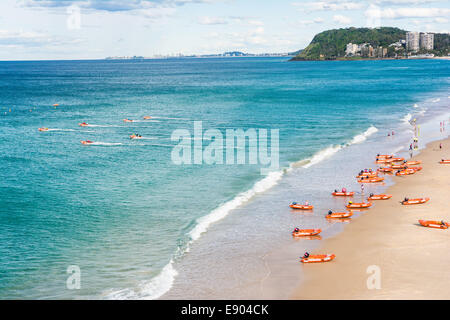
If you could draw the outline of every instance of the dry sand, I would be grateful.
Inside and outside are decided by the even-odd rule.
[[[404,177],[394,177],[395,183],[386,193],[394,195],[390,200],[373,201],[374,205],[358,218],[351,221],[342,233],[324,241],[323,245],[311,254],[328,253],[336,253],[336,260],[326,263],[302,265],[306,278],[294,292],[291,299],[450,299],[450,229],[437,229],[421,227],[418,223],[418,219],[450,221],[450,165],[438,164],[441,158],[450,159],[450,139],[430,143],[414,160],[422,160],[423,169],[415,174]],[[399,202],[406,196],[410,198],[431,197],[427,204],[404,206]],[[367,281],[374,286],[375,268],[379,268],[380,289],[368,289]],[[439,143],[442,143],[443,149],[439,150]],[[369,266],[376,266],[371,270],[367,271]]]

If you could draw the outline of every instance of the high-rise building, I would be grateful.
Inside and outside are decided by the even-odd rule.
[[[406,35],[406,46],[407,50],[412,51],[418,51],[420,47],[420,39],[419,32],[407,32]]]
[[[429,50],[433,50],[434,46],[434,34],[432,33],[420,33],[420,48],[422,49]]]

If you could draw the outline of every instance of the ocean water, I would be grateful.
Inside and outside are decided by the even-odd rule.
[[[361,192],[353,176],[362,168],[374,167],[373,158],[378,153],[393,152],[406,155],[413,133],[410,122],[415,118],[420,126],[419,144],[448,135],[439,126],[443,120],[448,127],[450,64],[445,60],[307,62],[289,62],[284,58],[226,58],[220,59],[186,59],[131,61],[76,61],[0,62],[0,298],[59,299],[256,298],[284,298],[293,283],[302,281],[298,256],[320,245],[320,239],[293,240],[289,232],[297,225],[323,228],[322,239],[342,231],[343,223],[329,223],[322,217],[329,208],[342,209],[344,199],[331,199],[330,192],[343,186]],[[203,129],[278,129],[280,167],[267,175],[261,175],[261,165],[235,165],[213,164],[176,165],[170,157],[176,142],[171,141],[172,132],[179,129],[194,130],[194,121],[202,121]],[[67,289],[67,267],[76,265],[81,269],[81,288],[76,290]],[[309,213],[294,212],[287,207],[291,201],[311,201],[316,209]],[[388,178],[385,185],[367,186],[365,192],[381,190],[393,182]],[[298,278],[283,277],[283,268],[299,274]],[[140,133],[145,139],[129,140],[129,134]],[[96,143],[85,147],[80,140],[91,140]],[[78,127],[79,122],[88,122],[90,127]],[[39,127],[51,128],[46,132],[38,132]],[[137,120],[127,124],[123,119]]]

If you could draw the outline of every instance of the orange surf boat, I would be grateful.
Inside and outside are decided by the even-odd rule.
[[[134,135],[130,135],[130,139],[142,139],[142,136],[140,136],[133,134]]]
[[[403,162],[405,159],[402,157],[397,157],[395,158],[394,158],[389,159],[393,162]]]
[[[46,127],[42,128],[39,128],[38,131],[44,132],[45,131],[49,131],[49,128],[44,128]]]
[[[292,203],[290,206],[290,208],[294,209],[305,210],[312,210],[313,208],[313,206],[311,205],[303,205],[295,203]]]
[[[78,125],[82,127],[86,127],[90,125],[89,124],[85,122],[80,123]]]
[[[438,163],[445,164],[450,164],[450,159],[443,159]]]
[[[306,258],[301,258],[301,262],[304,263],[314,263],[327,262],[331,261],[335,258],[335,254],[323,254],[321,255],[310,255]]]
[[[358,180],[359,183],[375,183],[384,181],[385,178],[381,177],[371,177],[373,178],[363,179]]]
[[[363,178],[367,177],[371,178],[379,176],[378,175],[378,173],[376,172],[369,172],[371,173],[367,172],[369,173],[364,173],[356,176],[356,178],[360,179]]]
[[[337,212],[335,213],[327,214],[326,218],[334,219],[338,219],[347,218],[351,217],[353,214],[352,212]]]
[[[410,165],[418,165],[422,163],[421,161],[407,161],[405,164],[409,166]]]
[[[425,227],[435,228],[442,229],[447,229],[450,227],[450,223],[449,223],[442,221],[438,221],[422,220],[418,220],[421,225]]]
[[[333,192],[332,195],[335,196],[353,196],[354,194],[354,192]]]
[[[374,200],[386,200],[391,198],[392,196],[393,195],[385,194],[380,194],[378,195],[372,195],[369,197],[368,198],[369,201]]]
[[[385,173],[391,173],[394,169],[390,167],[382,167],[377,170],[377,171]]]
[[[370,203],[349,203],[346,207],[350,209],[351,208],[368,208],[373,204],[369,202]]]
[[[416,171],[410,169],[406,169],[406,170],[399,171],[394,174],[397,176],[401,176],[414,174]]]
[[[322,230],[320,229],[301,229],[298,231],[293,231],[292,234],[295,237],[312,236],[314,236],[320,234]]]
[[[84,140],[86,141],[82,141],[80,142],[84,145],[88,145],[93,143],[95,142],[88,140]]]
[[[394,157],[391,155],[377,155],[377,157],[375,158],[380,159],[390,159]]]
[[[144,120],[148,120],[152,118],[151,116],[144,116],[143,118]]]
[[[123,119],[124,122],[133,122],[133,120],[127,119]]]
[[[401,165],[391,165],[392,170],[393,169],[398,169],[396,170],[401,169],[406,169],[407,167],[407,165],[403,164],[399,164]]]
[[[375,162],[378,164],[388,164],[394,161],[391,160],[393,159],[377,159]]]
[[[427,202],[431,199],[429,198],[418,198],[416,199],[408,199],[406,202],[404,199],[401,203],[404,205],[407,205],[422,204]]]

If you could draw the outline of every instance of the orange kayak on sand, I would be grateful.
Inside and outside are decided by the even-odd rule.
[[[332,195],[335,196],[353,196],[354,194],[354,192],[333,192]]]
[[[370,203],[350,203],[345,207],[350,208],[368,208],[373,204],[369,202]]]
[[[388,164],[392,162],[392,159],[377,159],[376,162],[378,164]]]
[[[352,216],[354,214],[350,212],[337,212],[335,213],[327,214],[326,218],[339,219],[344,218],[348,218]]]
[[[371,173],[364,173],[360,175],[358,175],[355,177],[359,179],[367,177],[372,178],[377,177],[378,175],[378,173],[377,172],[373,172]]]
[[[407,165],[403,164],[399,164],[401,165],[391,165],[391,168],[394,169],[406,169],[407,167]]]
[[[393,162],[401,162],[405,160],[403,157],[397,157],[395,158],[394,158],[389,159]]]
[[[372,177],[374,178],[362,179],[358,180],[359,183],[375,183],[384,181],[385,178],[381,177]]]
[[[308,258],[301,258],[301,262],[304,263],[312,263],[327,262],[332,260],[336,257],[335,256],[334,254],[325,254],[321,255],[309,255]]]
[[[422,163],[421,161],[408,161],[404,164],[409,165],[418,165]]]
[[[382,159],[390,159],[394,157],[391,155],[377,155],[377,157],[375,158]]]
[[[450,158],[449,160],[443,159],[438,163],[445,164],[450,164]]]
[[[85,141],[81,141],[81,143],[85,145],[92,144],[93,142],[94,141],[87,140]]]
[[[415,173],[416,171],[408,169],[404,170],[403,170],[395,173],[396,176],[410,175]]]
[[[368,198],[369,202],[371,200],[386,200],[391,198],[392,196],[393,195],[385,194],[381,194],[377,195],[373,195]]]
[[[289,206],[293,209],[308,210],[312,210],[313,208],[313,206],[311,205],[304,205],[296,204],[292,204]]]
[[[320,229],[301,229],[297,232],[293,231],[292,234],[294,237],[305,236],[314,236],[320,234],[322,230]]]
[[[422,220],[418,220],[421,225],[425,227],[435,228],[442,229],[447,229],[450,227],[450,223],[439,221]]]
[[[382,167],[377,170],[380,172],[388,173],[393,171],[395,169],[388,167]]]
[[[410,199],[407,201],[403,200],[401,203],[404,205],[405,205],[422,204],[427,202],[431,199],[429,198],[420,198],[416,199]]]
[[[45,131],[49,131],[49,128],[40,128],[37,130],[42,132]]]

